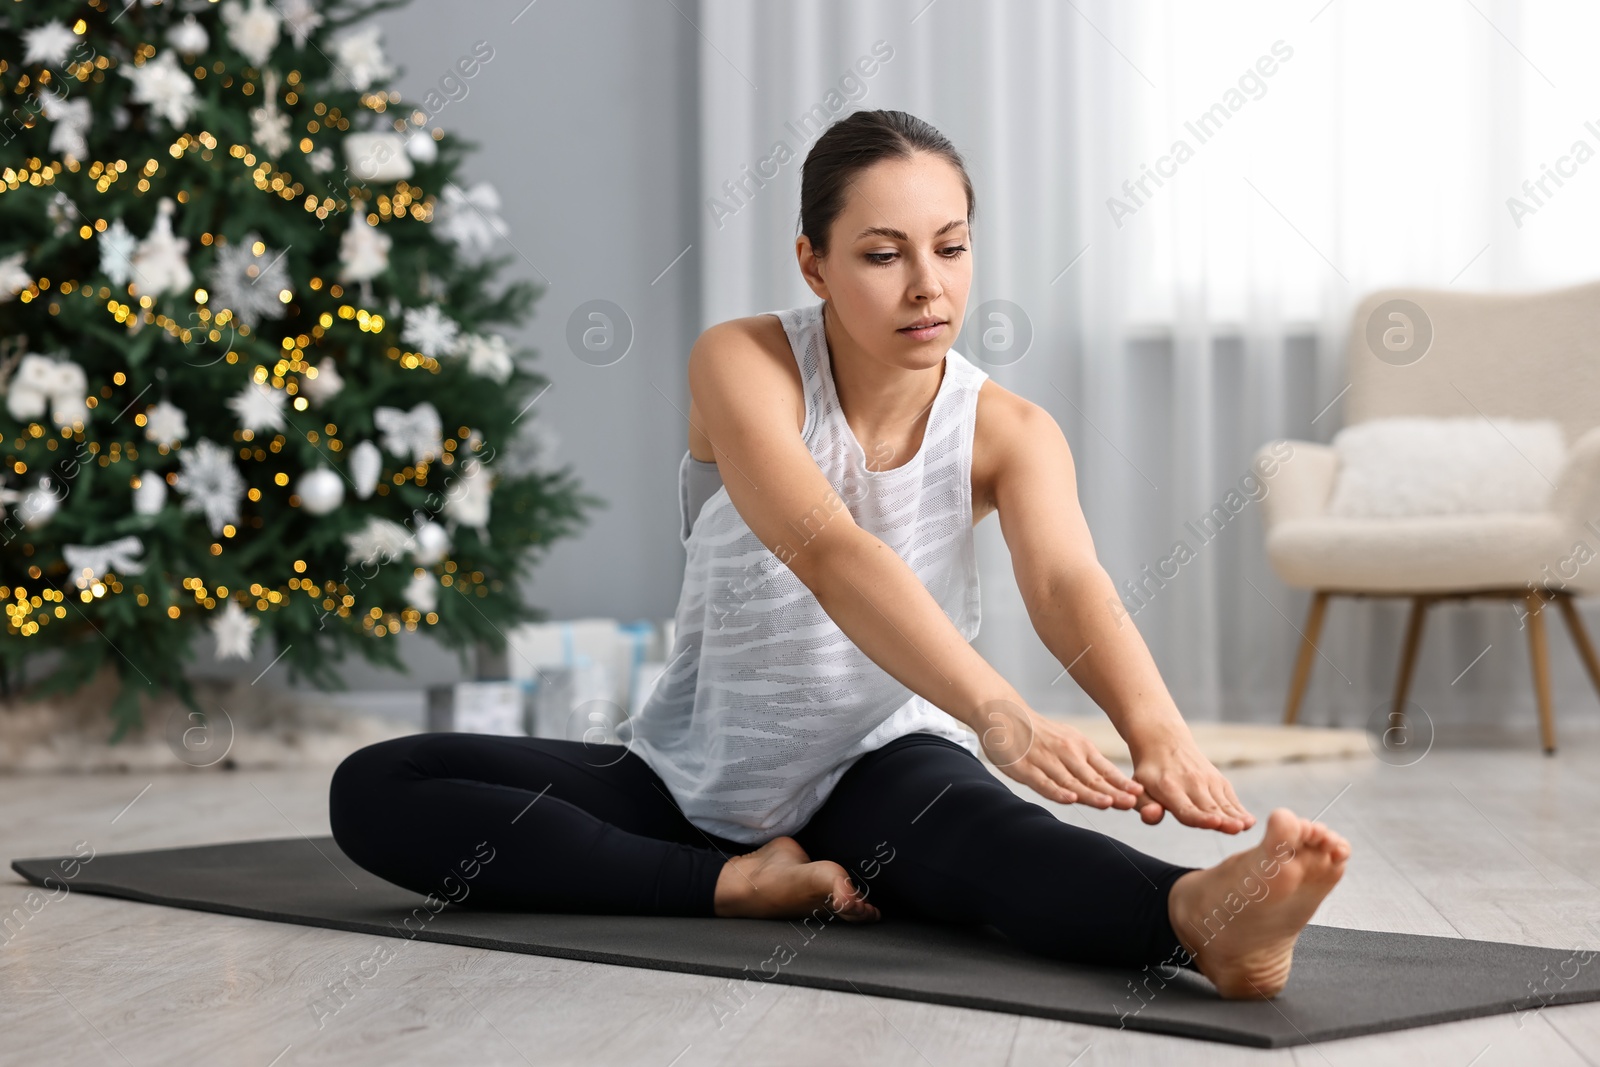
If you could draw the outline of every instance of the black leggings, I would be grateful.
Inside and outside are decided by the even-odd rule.
[[[424,733],[372,744],[348,756],[337,769],[330,785],[330,822],[338,847],[365,870],[405,888],[466,906],[505,910],[712,916],[715,885],[725,859],[757,848],[706,833],[687,820],[648,763],[622,745],[461,733]],[[1011,791],[973,754],[947,738],[912,732],[862,757],[841,778],[823,806],[794,836],[812,859],[840,862],[887,922],[900,915],[951,923],[989,924],[1028,950],[1076,962],[1136,966],[1168,960],[1190,966],[1168,920],[1167,899],[1173,881],[1190,869],[1146,855],[1103,834],[1074,826]]]

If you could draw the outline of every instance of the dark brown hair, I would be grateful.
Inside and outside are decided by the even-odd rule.
[[[918,151],[935,154],[949,162],[960,173],[966,197],[968,225],[973,221],[976,207],[972,184],[961,156],[951,142],[932,125],[906,112],[894,110],[857,111],[831,124],[811,147],[802,166],[799,231],[807,237],[817,255],[826,255],[829,230],[844,208],[849,185],[858,173],[882,159],[909,159]]]

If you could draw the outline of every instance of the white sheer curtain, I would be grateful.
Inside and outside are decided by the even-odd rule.
[[[793,261],[800,163],[816,134],[798,120],[816,107],[905,109],[939,127],[965,155],[976,188],[975,285],[966,312],[975,326],[989,300],[1018,306],[1033,337],[1026,355],[978,350],[965,332],[957,346],[1006,387],[1048,408],[1067,432],[1096,549],[1185,714],[1193,719],[1276,719],[1307,597],[1280,584],[1266,565],[1256,502],[1207,532],[1199,520],[1242,486],[1253,450],[1276,436],[1326,441],[1339,426],[1344,341],[1351,307],[1369,290],[1394,283],[1484,289],[1538,288],[1594,279],[1600,213],[1600,160],[1568,161],[1534,202],[1522,185],[1600,138],[1592,47],[1600,18],[1593,4],[1501,0],[1182,3],[1159,0],[933,0],[753,4],[742,0],[701,0],[702,213],[701,259],[705,323],[812,301]],[[1412,696],[1461,720],[1532,720],[1526,645],[1510,609],[1484,604],[1434,610]],[[1392,601],[1336,601],[1303,717],[1358,726],[1388,695],[1397,661],[1402,608]],[[978,648],[1040,708],[1093,711],[1032,631],[995,521],[979,530],[985,608]],[[1593,699],[1569,648],[1552,647],[1559,713]],[[868,77],[855,64],[876,48],[893,53]],[[1463,686],[1450,683],[1488,645]],[[1536,209],[1516,218],[1509,197]]]

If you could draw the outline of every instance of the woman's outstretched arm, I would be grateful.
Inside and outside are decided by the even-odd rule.
[[[1053,801],[1129,809],[1139,802],[1140,789],[1078,731],[1036,715],[1014,688],[968,643],[909,565],[884,542],[859,526],[796,432],[805,404],[792,372],[793,356],[780,331],[765,335],[758,317],[711,326],[696,343],[689,359],[689,378],[699,429],[707,435],[732,503],[755,535],[811,591],[822,608],[867,657],[912,691],[976,731],[986,753],[1003,772]]]
[[[979,426],[993,464],[994,498],[1020,590],[1037,633],[1082,689],[1102,708],[1129,746],[1135,769],[1134,779],[1145,787],[1140,814],[1153,824],[1169,809],[1183,824],[1234,833],[1250,828],[1256,821],[1238,800],[1229,782],[1198,749],[1147,648],[1095,552],[1092,538],[1078,501],[1073,459],[1063,432],[1044,408],[996,387],[980,396]]]

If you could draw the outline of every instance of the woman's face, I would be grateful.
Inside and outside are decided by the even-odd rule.
[[[937,363],[959,335],[972,276],[972,256],[964,187],[956,167],[937,155],[920,152],[905,160],[881,160],[855,175],[844,208],[830,229],[828,255],[818,258],[804,234],[796,240],[801,269],[813,291],[827,301],[854,342],[898,365],[913,369]],[[905,328],[930,317],[943,324],[915,334]]]

